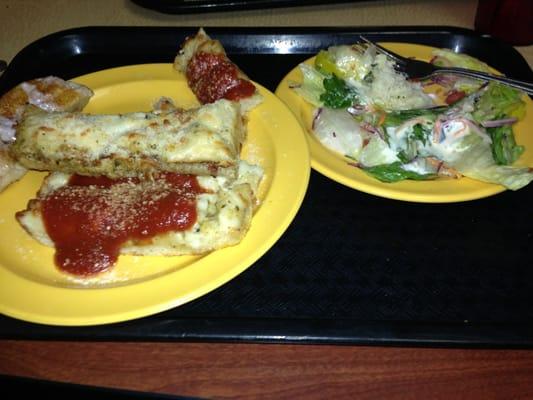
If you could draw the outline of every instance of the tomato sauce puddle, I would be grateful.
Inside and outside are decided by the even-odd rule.
[[[172,231],[184,231],[193,226],[197,220],[196,203],[197,195],[206,192],[199,184],[195,176],[182,174],[164,173],[152,180],[141,181],[135,178],[114,180],[104,177],[87,177],[73,174],[67,185],[61,187],[42,199],[41,206],[45,228],[56,247],[55,263],[62,270],[73,275],[88,276],[107,270],[117,261],[121,246],[129,240],[141,242],[157,235]]]

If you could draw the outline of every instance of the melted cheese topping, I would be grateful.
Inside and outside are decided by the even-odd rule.
[[[29,110],[17,128],[17,139],[12,148],[12,154],[27,168],[93,175],[105,175],[110,177],[133,176],[159,171],[200,174],[217,174],[219,168],[236,168],[245,133],[238,103],[220,99],[215,103],[189,110],[177,110],[167,113],[133,113],[117,115],[92,115],[76,113],[48,113],[35,109]]]

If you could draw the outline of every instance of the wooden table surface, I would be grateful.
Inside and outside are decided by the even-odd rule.
[[[388,399],[533,399],[533,350],[483,350],[342,346],[321,345],[117,342],[0,341],[0,373],[56,381],[207,398],[250,398],[273,399],[287,398]],[[128,1],[84,0],[74,2],[67,0],[0,0],[0,58],[8,61],[23,47],[46,34],[73,27],[95,25],[240,26],[335,26],[446,25],[473,28],[477,0],[377,1],[347,4],[197,15],[165,15],[143,9]],[[533,45],[517,48],[533,66]]]

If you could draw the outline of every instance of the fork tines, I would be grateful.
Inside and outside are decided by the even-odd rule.
[[[360,35],[360,39],[366,43],[367,44],[375,47],[378,51],[392,59],[396,62],[401,64],[405,64],[405,58],[391,51],[386,49],[378,44],[371,41],[362,35]]]

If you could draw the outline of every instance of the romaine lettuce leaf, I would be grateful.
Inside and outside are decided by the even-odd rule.
[[[491,137],[492,141],[492,155],[497,165],[511,165],[516,161],[525,150],[524,146],[517,145],[514,136],[512,128],[510,125],[506,125],[487,129],[487,131]]]
[[[358,46],[343,45],[333,46],[328,48],[327,52],[322,52],[317,55],[317,64],[322,68],[329,72],[334,74],[343,79],[352,79],[358,81],[363,81],[366,76],[372,71],[375,62],[376,52],[374,48],[365,49]]]
[[[319,99],[323,102],[325,106],[335,109],[347,108],[357,102],[359,97],[356,90],[346,85],[344,81],[333,74],[332,76],[328,77],[323,80],[323,84],[325,92],[320,95]]]
[[[457,53],[449,49],[436,49],[432,51],[435,58],[433,63],[438,66],[454,66],[484,72],[491,72],[490,67],[485,63],[473,57],[466,54]]]
[[[357,159],[362,148],[366,133],[346,110],[323,107],[317,110],[314,117],[313,128],[313,132],[322,144],[328,148],[334,151],[352,158]]]
[[[434,57],[432,63],[438,66],[447,67],[458,67],[490,73],[492,72],[489,66],[485,63],[473,57],[466,54],[458,53],[448,49],[435,49],[432,53]],[[452,90],[463,92],[469,94],[473,92],[479,88],[481,84],[479,80],[472,78],[449,75],[450,80],[441,80],[440,83]]]
[[[394,151],[390,149],[390,148],[384,140],[377,136],[372,136],[367,145],[363,147],[358,158],[359,163],[364,167],[373,167],[379,165],[386,164],[390,164],[399,161],[399,159]]]
[[[383,182],[390,183],[396,182],[407,179],[414,180],[429,180],[434,179],[438,176],[435,174],[421,174],[414,171],[404,169],[401,162],[393,162],[395,163],[378,165],[371,167],[363,168],[364,171],[375,178]]]
[[[478,122],[514,117],[520,120],[525,114],[525,103],[521,98],[524,93],[511,87],[493,82],[491,82],[478,99],[474,106],[474,110],[472,113],[473,118]]]
[[[511,190],[518,190],[533,181],[533,171],[528,167],[503,166],[497,165],[492,156],[491,145],[480,136],[473,133],[464,136],[453,144],[453,151],[442,151],[439,158],[466,176],[475,179],[490,183],[500,184]]]
[[[474,109],[472,113],[473,119],[479,123],[510,118],[521,119],[525,114],[526,103],[521,98],[523,94],[519,91],[510,87],[491,82],[474,104]],[[491,151],[496,164],[501,165],[509,165],[516,161],[524,151],[524,147],[516,144],[512,125],[506,125],[498,127],[487,128],[487,132],[490,134],[492,141]]]
[[[423,109],[415,109],[400,111],[394,111],[387,113],[383,125],[386,127],[395,127],[400,125],[412,119],[419,117],[424,117],[434,121],[438,115],[446,111],[450,107],[444,106],[438,106],[440,107],[435,107]]]
[[[314,64],[317,70],[326,75],[331,75],[333,74],[342,79],[345,75],[344,72],[339,69],[335,63],[335,61],[332,56],[328,51],[324,50],[320,50],[315,59],[315,63]]]
[[[320,99],[320,97],[324,92],[323,80],[328,76],[323,74],[311,66],[302,62],[299,67],[303,77],[302,83],[293,87],[293,90],[305,100],[314,106],[319,107],[323,105],[323,103]]]

